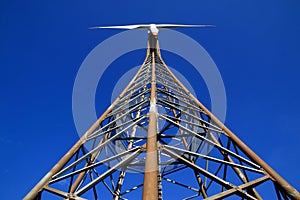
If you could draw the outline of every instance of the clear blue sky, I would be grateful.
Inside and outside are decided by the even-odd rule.
[[[0,104],[1,116],[0,149],[1,154],[0,177],[1,199],[21,199],[78,139],[72,116],[72,90],[77,71],[85,57],[99,43],[119,31],[91,31],[86,28],[96,25],[111,25],[141,23],[171,23],[214,24],[218,26],[213,30],[179,30],[196,40],[208,51],[220,70],[226,89],[228,104],[226,124],[259,155],[299,190],[300,186],[299,156],[300,126],[300,92],[300,38],[300,3],[296,0],[241,1],[237,0],[223,1],[214,0],[208,1],[121,1],[117,3],[112,1],[25,1],[5,0],[0,2],[0,89],[1,93]],[[101,100],[97,99],[97,110],[100,114],[109,105],[110,95]],[[129,58],[124,71],[139,64],[144,58],[140,56],[134,63]],[[195,89],[198,83],[196,79],[191,78],[191,83]],[[206,105],[209,101],[204,97],[198,96]],[[103,79],[101,84],[109,83],[110,80]],[[107,87],[105,92],[111,92],[112,88]],[[106,74],[112,75],[113,69]],[[171,63],[173,68],[177,63]]]

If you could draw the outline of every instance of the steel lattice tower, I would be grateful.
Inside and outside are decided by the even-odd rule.
[[[208,109],[197,100],[173,74],[162,59],[158,42],[158,32],[150,30],[148,34],[148,47],[145,61],[129,84],[115,101],[80,139],[27,195],[24,199],[127,199],[142,199],[146,200],[167,199],[172,194],[174,199],[223,199],[227,197],[231,199],[261,199],[272,194],[274,199],[300,199],[299,193],[249,148],[233,133],[214,116]],[[89,151],[84,147],[90,146]]]

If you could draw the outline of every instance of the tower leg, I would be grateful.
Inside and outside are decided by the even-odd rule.
[[[155,64],[155,54],[153,50],[152,55],[152,73],[151,84],[150,105],[149,118],[148,129],[148,133],[146,147],[146,160],[144,172],[144,177],[143,196],[143,200],[157,200],[158,198],[158,166],[157,143],[157,119],[156,98],[155,100],[156,94],[156,87]]]

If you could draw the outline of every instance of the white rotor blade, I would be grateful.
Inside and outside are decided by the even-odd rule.
[[[127,30],[136,29],[149,29],[150,25],[141,24],[138,24],[134,25],[129,25],[113,26],[102,26],[90,27],[90,29],[129,29]]]
[[[136,25],[129,25],[111,26],[99,26],[91,27],[88,29],[128,29],[126,30],[138,29],[149,30],[151,26],[151,24],[134,24]],[[188,28],[193,27],[197,28],[197,27],[201,28],[210,27],[216,27],[213,25],[198,25],[182,24],[152,24],[153,25],[158,29],[173,28]]]
[[[182,28],[197,27],[201,28],[210,27],[215,27],[215,25],[198,25],[182,24],[157,24],[156,27],[160,29],[163,28]]]

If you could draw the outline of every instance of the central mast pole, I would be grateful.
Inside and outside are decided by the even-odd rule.
[[[151,69],[152,73],[151,78],[151,83],[150,106],[149,114],[148,131],[146,147],[146,159],[144,172],[143,195],[142,200],[158,200],[158,164],[157,141],[157,117],[156,94],[156,86],[155,63],[155,55],[157,40],[157,34],[154,35],[153,33],[149,32],[148,43],[148,48],[150,48],[150,56],[152,56],[152,62]]]

